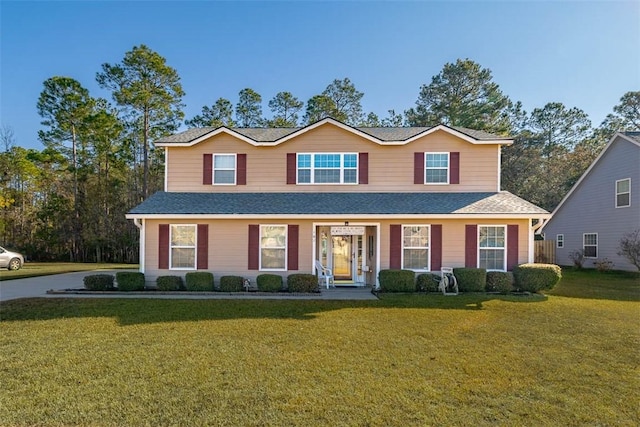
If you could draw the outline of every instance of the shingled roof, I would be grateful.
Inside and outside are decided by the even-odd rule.
[[[131,210],[127,216],[131,218],[159,215],[210,215],[214,217],[218,215],[237,215],[238,217],[256,215],[339,215],[472,215],[478,214],[530,216],[548,215],[546,211],[508,192],[486,193],[302,193],[209,193],[157,192],[145,201]]]
[[[305,127],[285,128],[260,128],[210,127],[194,128],[172,135],[161,138],[155,141],[158,144],[189,144],[209,134],[224,131],[243,136],[256,143],[276,143],[286,137],[302,130],[324,123],[332,123],[341,127],[365,134],[380,142],[403,142],[436,128],[456,131],[476,141],[504,141],[509,139],[482,131],[470,129],[462,127],[441,125],[432,127],[353,127],[329,118]]]

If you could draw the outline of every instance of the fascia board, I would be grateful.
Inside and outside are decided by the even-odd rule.
[[[276,146],[326,124],[331,124],[341,129],[346,131],[382,146],[405,145],[415,141],[423,137],[440,130],[476,145],[512,145],[513,139],[482,140],[478,140],[465,134],[443,125],[439,125],[424,131],[412,137],[405,140],[391,141],[384,141],[369,134],[331,118],[326,118],[317,122],[302,128],[275,141],[265,142],[258,142],[228,128],[223,126],[205,134],[187,143],[156,143],[155,145],[159,147],[190,147],[219,134],[224,133],[233,136],[254,146]]]
[[[219,214],[126,214],[126,219],[145,219],[149,220],[158,219],[173,219],[177,218],[206,219],[212,220],[219,219],[283,219],[287,220],[296,219],[311,219],[315,220],[330,219],[341,219],[352,220],[352,218],[377,220],[388,219],[437,219],[441,220],[448,219],[454,220],[465,219],[549,219],[552,214]]]

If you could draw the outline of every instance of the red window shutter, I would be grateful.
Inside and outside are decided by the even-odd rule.
[[[296,157],[296,153],[287,153],[287,169],[286,173],[287,179],[287,184],[296,184],[297,180],[297,172]]]
[[[398,224],[391,224],[390,227],[390,243],[389,266],[390,269],[402,269],[402,256],[402,226]]]
[[[437,224],[435,225],[431,225],[431,241],[430,245],[431,255],[431,265],[430,267],[431,271],[437,271],[441,270],[442,264],[442,225]]]
[[[478,244],[477,229],[477,225],[466,225],[465,236],[465,267],[470,268],[477,268],[477,249]]]
[[[208,224],[197,224],[197,269],[204,269],[204,270],[208,269],[208,231],[209,227]]]
[[[236,169],[237,167],[236,176],[236,185],[246,185],[246,177],[247,169],[246,165],[247,155],[245,154],[237,154],[237,162]]]
[[[169,224],[159,224],[158,250],[158,269],[169,269],[169,244],[170,246],[169,237]]]
[[[250,223],[248,231],[248,270],[259,270],[259,253],[260,249],[259,244],[259,237],[260,229],[259,225],[251,224]]]
[[[299,238],[299,225],[288,225],[287,242],[287,248],[288,252],[287,257],[287,264],[288,270],[298,270]]]
[[[512,271],[514,267],[518,266],[518,253],[519,239],[518,234],[519,228],[517,224],[515,225],[507,225],[507,270]]]
[[[460,152],[450,152],[450,184],[459,184],[460,170]]]
[[[425,184],[425,165],[424,160],[425,162],[424,153],[422,152],[414,152],[414,184]]]
[[[358,180],[359,184],[368,184],[368,153],[359,153],[358,166],[358,175],[359,173]]]
[[[213,160],[213,154],[203,154],[203,185],[211,185],[212,183]]]

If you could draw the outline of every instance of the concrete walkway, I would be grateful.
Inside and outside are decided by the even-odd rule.
[[[235,293],[209,292],[205,293],[196,292],[192,293],[114,293],[108,292],[96,294],[76,293],[55,293],[56,291],[63,291],[67,289],[84,289],[83,279],[85,276],[100,273],[115,274],[116,270],[98,270],[94,271],[70,273],[14,280],[0,281],[0,302],[21,298],[43,297],[54,298],[152,298],[169,299],[289,299],[298,300],[302,299],[317,300],[377,300],[376,296],[371,293],[371,288],[322,288],[320,294],[297,294],[293,295],[281,294],[271,295],[267,293],[247,293],[243,292]],[[54,293],[47,293],[47,291],[53,291]]]

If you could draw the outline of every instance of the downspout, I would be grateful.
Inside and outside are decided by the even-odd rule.
[[[139,271],[144,274],[145,271],[145,241],[146,237],[145,228],[145,224],[144,219],[134,218],[134,223],[136,227],[140,230],[139,251]]]
[[[530,225],[529,244],[529,249],[528,254],[529,252],[528,261],[530,263],[534,263],[535,261],[534,257],[535,253],[535,233],[544,225],[545,221],[543,218],[538,218],[538,222],[534,225]],[[531,218],[532,222],[535,218]]]

